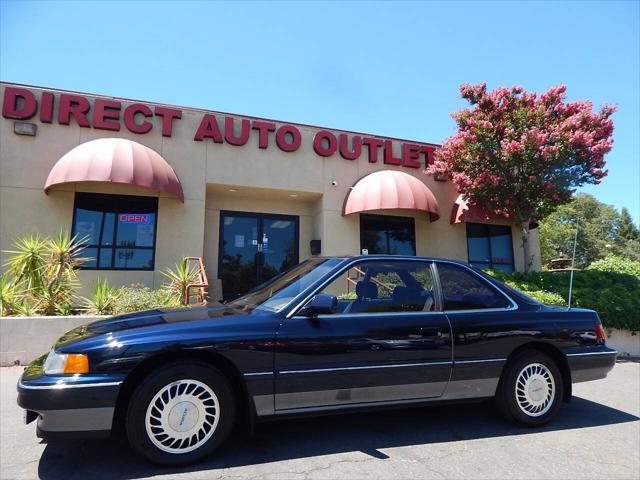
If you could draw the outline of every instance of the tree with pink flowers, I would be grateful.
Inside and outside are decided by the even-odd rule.
[[[577,187],[587,184],[598,184],[607,173],[604,157],[612,148],[613,123],[610,117],[617,108],[607,105],[594,113],[591,101],[566,102],[566,86],[559,85],[540,95],[524,91],[523,87],[500,88],[487,92],[486,83],[475,85],[463,84],[460,89],[461,96],[473,106],[452,114],[458,126],[457,132],[445,141],[425,173],[450,178],[469,205],[477,205],[492,216],[512,219],[522,228],[525,270],[529,272],[532,262],[530,247],[530,222],[545,217],[561,204],[568,203]]]

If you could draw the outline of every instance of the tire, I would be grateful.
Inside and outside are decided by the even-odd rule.
[[[206,363],[194,361],[170,363],[153,372],[146,377],[135,390],[128,405],[126,416],[126,430],[128,441],[133,450],[154,463],[165,465],[180,465],[196,462],[213,452],[226,438],[232,430],[235,419],[236,408],[233,392],[226,377],[216,369]]]
[[[554,360],[544,353],[534,350],[524,350],[509,361],[502,375],[496,396],[496,403],[503,416],[511,422],[519,425],[532,427],[544,425],[554,418],[560,409],[564,390],[562,375]]]

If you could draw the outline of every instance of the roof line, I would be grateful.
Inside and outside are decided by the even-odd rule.
[[[297,126],[322,130],[329,130],[344,133],[367,136],[398,141],[406,143],[412,143],[436,147],[440,147],[441,144],[427,142],[367,133],[363,132],[340,129],[309,124],[267,118],[228,112],[185,106],[155,102],[146,100],[135,99],[85,92],[49,87],[5,81],[0,80],[1,84],[60,92],[86,95],[129,102],[142,103],[160,106],[172,107],[199,112],[210,113],[222,115],[231,115],[254,120],[262,120],[276,123],[293,125]]]

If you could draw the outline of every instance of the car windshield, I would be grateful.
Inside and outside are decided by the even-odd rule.
[[[289,270],[256,287],[249,293],[229,303],[231,307],[237,308],[247,311],[255,309],[273,312],[278,312],[291,302],[295,297],[324,276],[343,260],[334,258],[335,259],[314,258],[303,262]]]

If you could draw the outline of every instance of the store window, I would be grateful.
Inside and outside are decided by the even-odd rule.
[[[514,271],[512,236],[511,231],[511,227],[500,225],[492,225],[471,223],[467,223],[467,231],[468,259],[469,263],[478,268],[483,269],[501,270],[508,272]]]
[[[373,215],[360,214],[360,228],[361,250],[366,250],[366,253],[371,254],[410,255],[416,255],[415,240],[415,223],[413,218],[391,216]]]
[[[86,245],[82,255],[89,259],[81,267],[86,269],[143,270],[153,270],[155,255],[157,214],[158,210],[158,199],[153,197],[129,196],[76,193],[73,226],[73,234]]]

